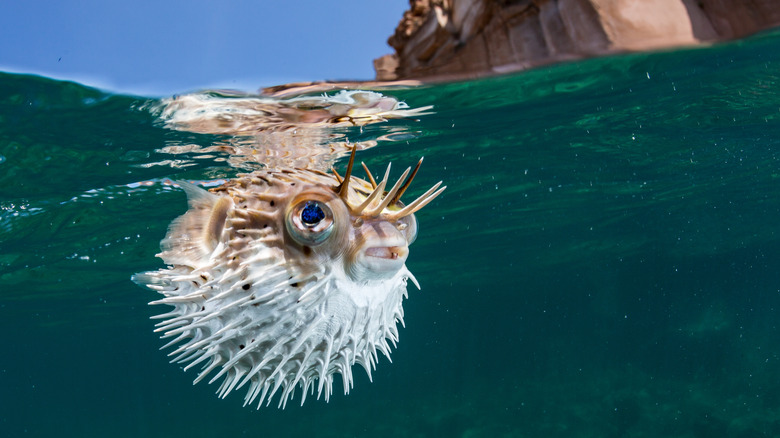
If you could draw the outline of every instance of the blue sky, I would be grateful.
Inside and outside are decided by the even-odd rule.
[[[130,1],[96,0],[21,0],[7,2],[0,10],[0,71],[33,73],[55,78],[72,80],[109,90],[152,96],[158,96],[216,87],[253,91],[260,87],[296,81],[354,79],[374,79],[372,59],[393,51],[386,43],[410,3],[405,0],[338,0],[333,2],[306,0],[273,2],[260,0],[136,0]]]

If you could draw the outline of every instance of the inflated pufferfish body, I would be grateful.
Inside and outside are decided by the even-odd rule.
[[[398,341],[397,322],[403,323],[402,303],[408,278],[416,281],[405,265],[409,246],[415,238],[417,225],[413,214],[443,191],[439,183],[405,207],[398,199],[410,183],[420,164],[407,180],[409,168],[390,190],[385,191],[390,168],[378,185],[368,172],[370,182],[351,176],[354,148],[345,177],[304,169],[262,170],[243,176],[209,192],[192,185],[182,184],[188,195],[190,210],[171,224],[159,255],[170,267],[134,276],[135,281],[163,294],[164,298],[150,304],[171,304],[175,309],[156,318],[163,319],[156,330],[174,339],[165,346],[178,345],[172,362],[187,363],[185,369],[203,367],[195,383],[212,374],[210,383],[223,378],[217,394],[222,398],[234,389],[248,386],[245,405],[259,398],[258,408],[281,389],[280,407],[293,397],[296,386],[302,387],[301,405],[309,392],[330,397],[334,373],[341,373],[346,394],[353,384],[351,366],[359,362],[370,375],[377,361],[377,349],[389,358],[390,346]]]

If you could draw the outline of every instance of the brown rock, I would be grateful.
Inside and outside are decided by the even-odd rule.
[[[646,50],[716,41],[740,37],[780,24],[780,0],[410,0],[410,9],[406,11],[394,34],[388,42],[397,52],[374,61],[378,79],[440,79],[477,76],[505,72],[557,61],[616,52]]]
[[[395,79],[395,74],[399,63],[397,54],[388,54],[374,60],[374,67],[376,74],[376,79],[379,81],[389,81]]]

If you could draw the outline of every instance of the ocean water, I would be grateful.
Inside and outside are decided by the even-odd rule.
[[[780,436],[780,32],[770,32],[745,40],[711,47],[609,57],[556,65],[508,76],[382,92],[415,107],[434,105],[432,114],[328,131],[335,139],[377,143],[357,155],[373,168],[392,161],[397,170],[426,157],[411,192],[418,194],[441,179],[449,189],[417,214],[421,229],[407,263],[423,290],[411,289],[393,363],[381,357],[372,381],[356,368],[354,389],[346,396],[336,390],[329,402],[309,398],[303,407],[294,402],[285,409],[242,407],[243,393],[216,398],[217,385],[191,384],[196,374],[169,362],[150,318],[161,310],[146,304],[157,295],[130,282],[131,274],[163,266],[154,256],[169,222],[187,209],[184,193],[164,183],[169,179],[220,180],[246,170],[246,163],[231,161],[229,151],[203,153],[203,148],[232,141],[229,136],[173,130],[160,121],[159,99],[114,94],[39,77],[0,73],[0,374],[0,437],[348,437],[735,437]]]

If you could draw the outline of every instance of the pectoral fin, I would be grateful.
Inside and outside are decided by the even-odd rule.
[[[195,185],[184,182],[176,182],[183,188],[187,195],[190,208],[186,213],[173,221],[169,227],[166,237],[162,240],[161,245],[162,252],[157,255],[169,264],[180,264],[197,268],[208,260],[220,241],[225,222],[233,203],[229,197],[215,195]]]

